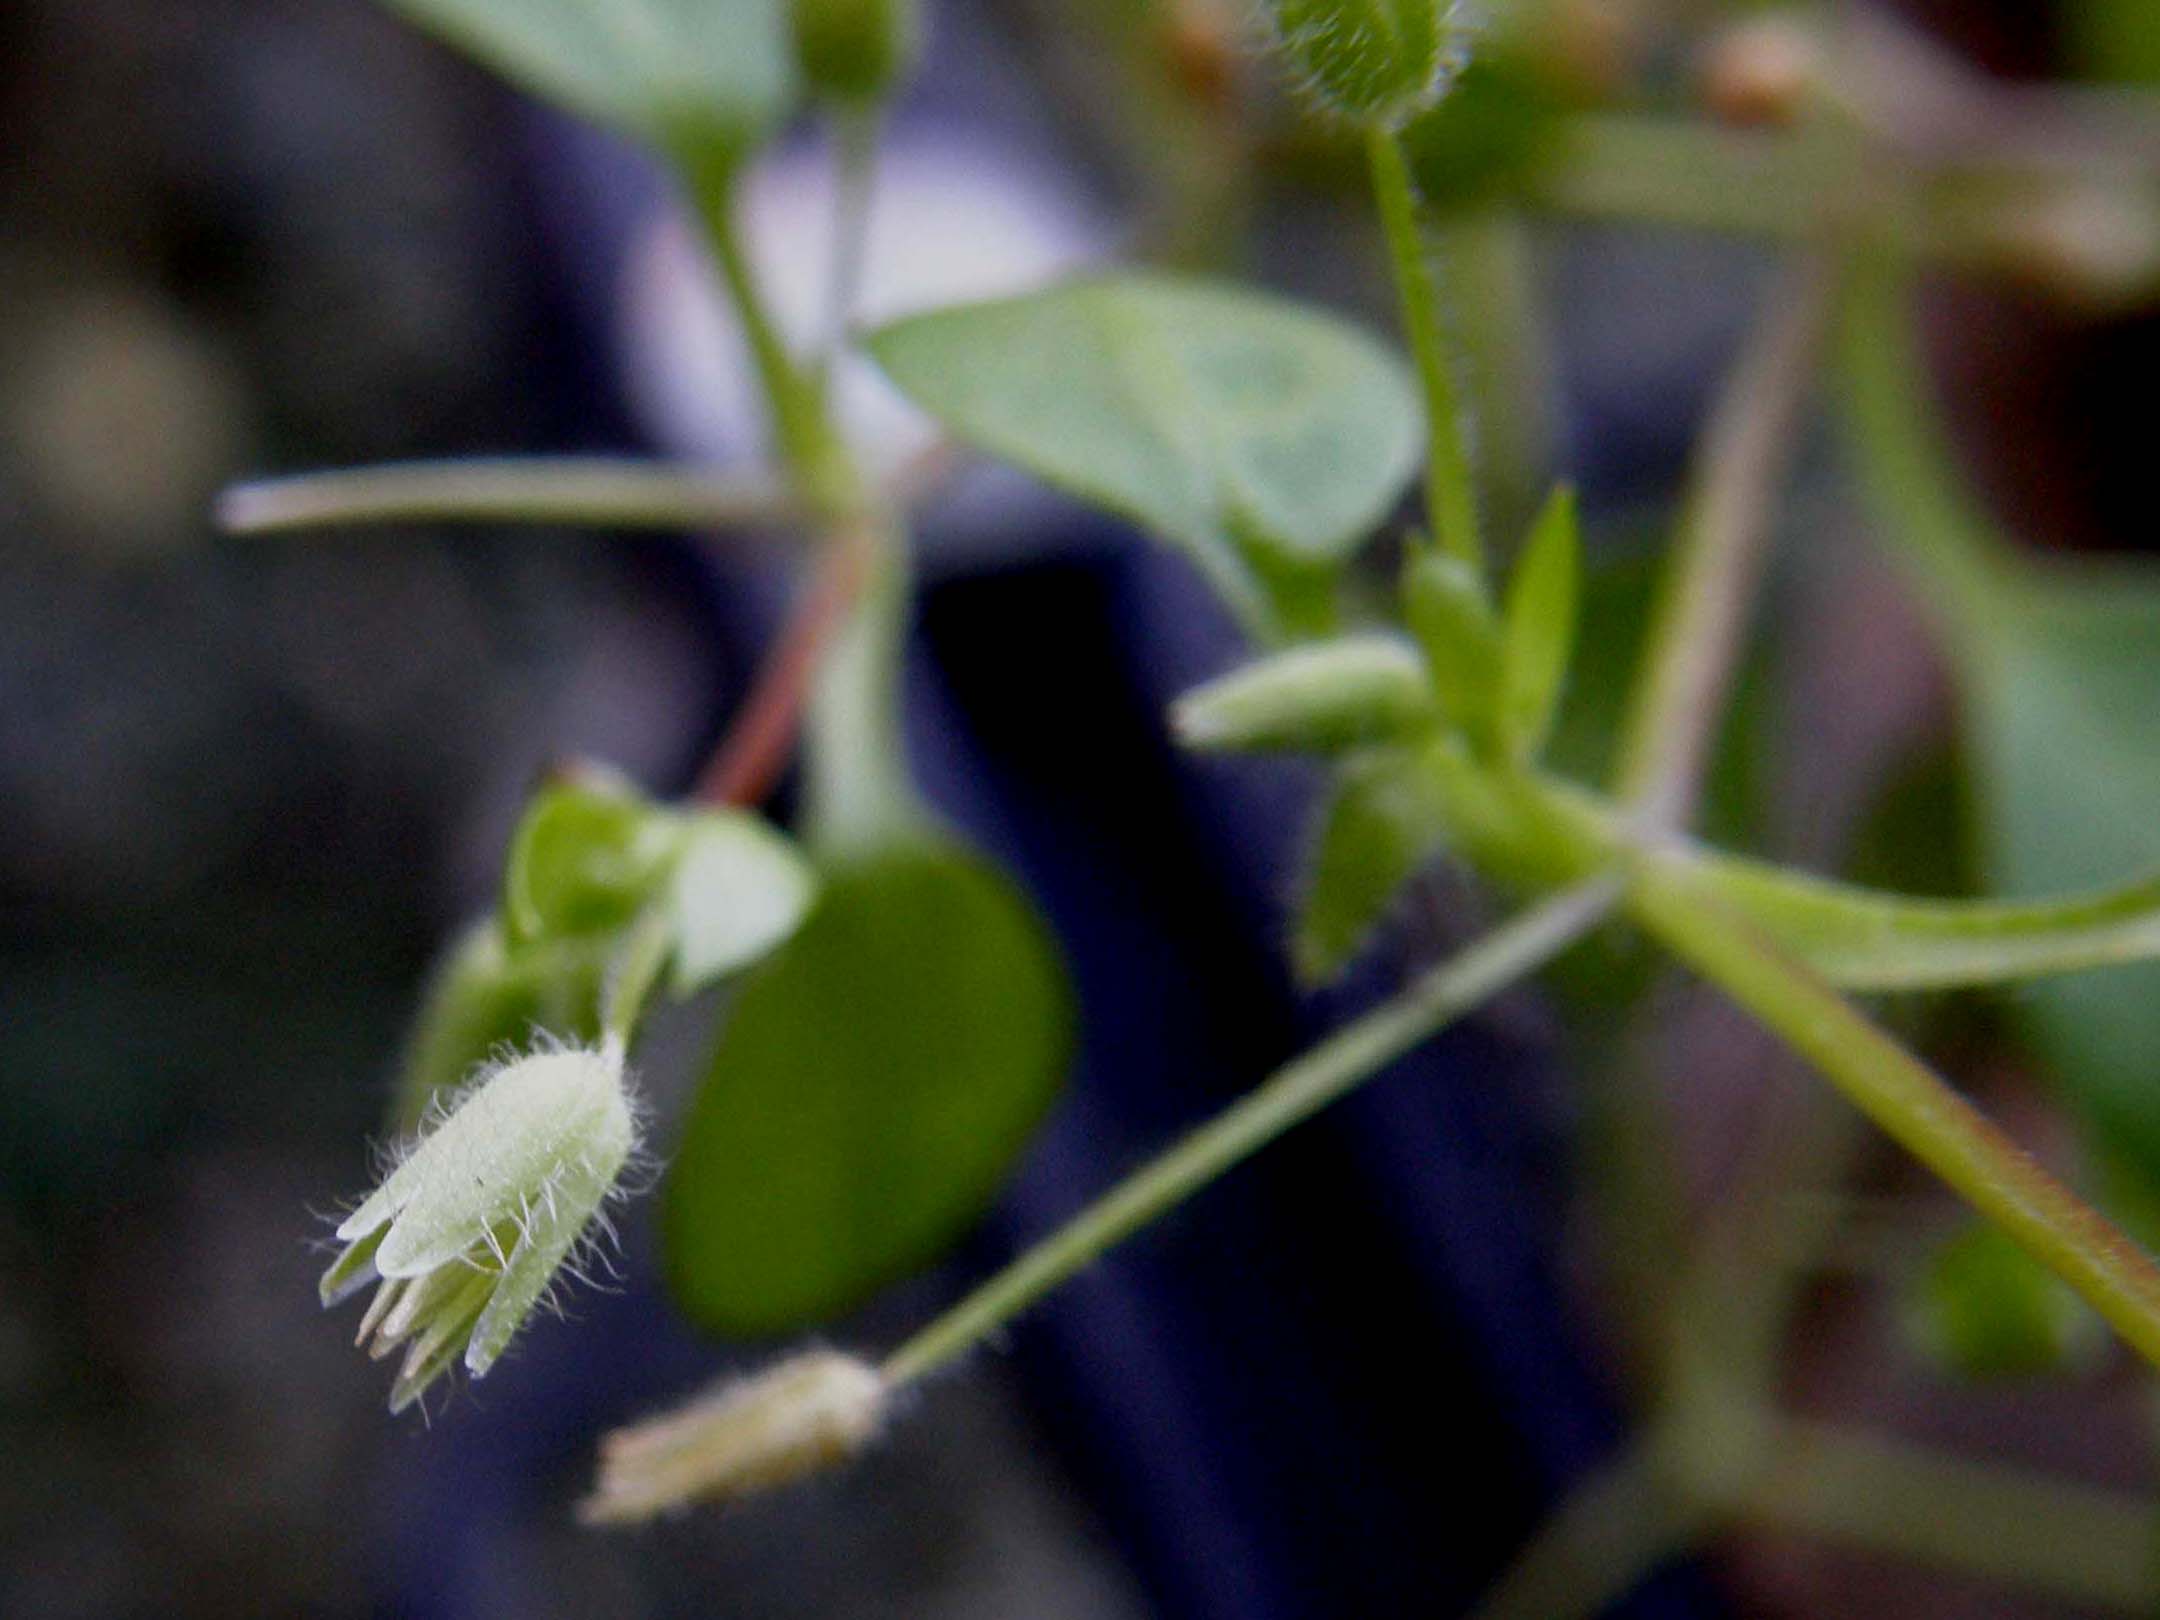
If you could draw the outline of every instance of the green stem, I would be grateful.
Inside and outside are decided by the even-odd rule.
[[[1672,1489],[1658,1453],[1650,1446],[1635,1446],[1575,1485],[1473,1612],[1476,1620],[1594,1620],[1661,1565],[1685,1552],[1701,1536],[1709,1515]]]
[[[1389,251],[1404,322],[1423,392],[1428,427],[1427,492],[1428,520],[1443,549],[1482,572],[1483,548],[1464,408],[1441,318],[1439,292],[1422,233],[1414,184],[1397,134],[1385,128],[1374,128],[1366,134],[1372,184]]]
[[[803,818],[807,837],[821,855],[867,852],[907,839],[923,827],[927,817],[907,766],[900,716],[902,660],[911,595],[905,539],[895,521],[866,518],[836,530],[825,543],[853,551],[860,574],[849,616],[827,644],[813,686],[804,722],[805,798]]]
[[[715,176],[692,175],[693,188],[718,268],[742,326],[769,411],[775,441],[805,503],[819,510],[845,510],[860,502],[860,478],[849,453],[831,425],[822,377],[797,365],[770,314],[734,222],[732,171]]]
[[[1607,878],[1572,888],[1523,914],[1422,976],[1412,986],[1280,1070],[1231,1107],[1135,1172],[899,1348],[885,1363],[885,1375],[896,1384],[919,1379],[969,1350],[1083,1267],[1202,1188],[1259,1149],[1374,1075],[1458,1018],[1557,955],[1597,923],[1615,903],[1619,886]]]
[[[533,524],[696,531],[804,521],[802,505],[783,487],[759,475],[697,473],[661,464],[609,458],[498,458],[407,463],[291,476],[233,486],[219,497],[216,520],[229,533],[255,536],[323,526],[437,522]]]
[[[1793,1423],[1782,1434],[1777,1465],[1738,1505],[1738,1519],[1756,1526],[1861,1547],[2082,1603],[2150,1615],[2160,1571],[2160,1534],[2150,1500],[2054,1477],[2037,1477],[1872,1435],[1860,1435],[1821,1423]]]
[[[1663,857],[1650,856],[1630,894],[1632,912],[1653,935],[1816,1066],[1884,1130],[2081,1294],[2147,1360],[2160,1367],[2160,1273],[2136,1245],[2040,1166],[1932,1071],[1855,1007],[1689,883],[1684,871]]]
[[[1772,292],[1763,317],[1717,400],[1704,435],[1679,533],[1653,609],[1644,666],[1632,697],[1620,745],[1619,791],[1650,826],[1682,824],[1693,808],[1762,571],[1775,494],[1791,465],[1825,327],[1833,272],[1819,260],[1793,270]]]

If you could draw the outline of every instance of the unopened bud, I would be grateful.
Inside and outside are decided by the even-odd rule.
[[[1435,713],[1429,677],[1417,650],[1401,638],[1384,632],[1346,636],[1276,654],[1204,684],[1180,697],[1171,709],[1172,728],[1183,745],[1203,750],[1332,750],[1414,734],[1431,722]]]
[[[722,1503],[781,1486],[850,1460],[877,1435],[886,1413],[891,1388],[878,1369],[850,1355],[814,1350],[790,1358],[748,1379],[733,1382],[675,1411],[607,1435],[602,1441],[596,1489],[579,1507],[579,1517],[588,1524],[631,1524],[699,1502]]]
[[[815,92],[848,101],[874,101],[890,93],[911,70],[920,47],[921,27],[917,0],[793,0],[792,16],[797,58],[805,80]]]
[[[413,1403],[460,1358],[474,1378],[486,1374],[594,1227],[635,1147],[636,1131],[618,1045],[599,1050],[565,1046],[522,1056],[489,1070],[411,1147],[378,1187],[336,1230],[344,1247],[321,1279],[321,1298],[328,1307],[379,1281],[358,1336],[377,1358],[405,1346],[405,1358],[389,1400],[393,1413]]]
[[[1361,124],[1397,127],[1439,99],[1463,64],[1465,31],[1457,18],[1455,0],[1271,0],[1267,10],[1278,42],[1314,99],[1331,111]]]

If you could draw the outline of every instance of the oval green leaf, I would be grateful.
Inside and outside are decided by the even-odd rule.
[[[1381,521],[1415,470],[1423,432],[1417,394],[1400,360],[1369,334],[1331,315],[1226,283],[1127,273],[905,320],[873,335],[870,349],[898,386],[956,436],[1074,495],[1122,515],[1186,550],[1237,609],[1254,619],[1271,618],[1263,579],[1287,566],[1334,565]]]
[[[784,947],[746,977],[715,1047],[668,1179],[664,1220],[669,1276],[682,1307],[704,1327],[728,1335],[772,1335],[832,1318],[938,1257],[983,1212],[1055,1096],[1069,1057],[1073,1013],[1065,972],[1051,938],[1025,898],[997,871],[961,849],[922,846],[868,857],[830,872],[808,920]]]

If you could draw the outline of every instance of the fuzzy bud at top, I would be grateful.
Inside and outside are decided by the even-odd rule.
[[[394,1412],[411,1404],[461,1357],[475,1378],[486,1373],[595,1225],[637,1143],[620,1044],[598,1050],[570,1047],[540,1050],[487,1069],[401,1157],[378,1188],[336,1229],[344,1248],[320,1281],[326,1307],[380,1281],[358,1335],[377,1357],[408,1346],[389,1404]]]
[[[1361,125],[1397,127],[1430,106],[1444,92],[1461,65],[1463,41],[1454,0],[1269,0],[1266,10],[1278,42],[1314,98],[1331,111]]]
[[[807,1351],[749,1378],[728,1384],[678,1410],[604,1437],[595,1492],[580,1505],[580,1517],[589,1524],[633,1524],[698,1501],[725,1502],[786,1484],[850,1459],[876,1435],[885,1415],[891,1387],[879,1370],[856,1358],[831,1351]]]
[[[912,69],[920,47],[921,29],[918,0],[793,0],[791,11],[797,57],[805,80],[817,93],[846,101],[874,101],[891,93]]]

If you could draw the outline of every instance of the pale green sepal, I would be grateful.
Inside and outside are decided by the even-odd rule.
[[[459,1257],[553,1181],[567,1165],[585,1158],[599,1141],[619,1141],[626,1151],[632,1129],[620,1080],[620,1063],[604,1054],[575,1048],[520,1058],[483,1082],[437,1129],[423,1138],[392,1180],[404,1183],[394,1221],[377,1254],[376,1263],[385,1277],[414,1277]]]
[[[548,1208],[535,1210],[492,1295],[478,1317],[465,1350],[465,1365],[474,1377],[485,1375],[537,1304],[564,1261],[570,1256],[620,1166],[619,1160],[602,1175],[590,1171]]]
[[[319,1286],[321,1301],[325,1308],[333,1307],[377,1279],[379,1274],[373,1262],[381,1241],[380,1222],[366,1234],[348,1244],[323,1274]]]

